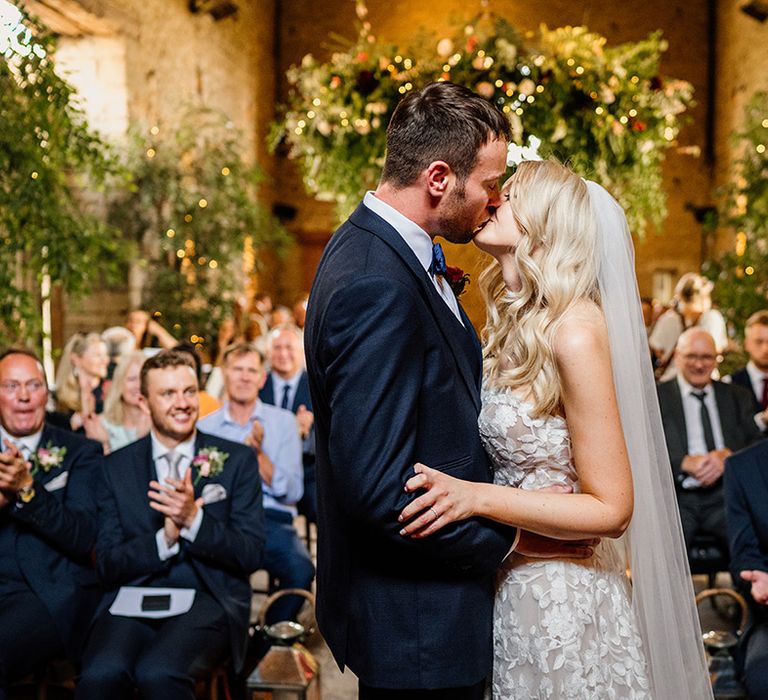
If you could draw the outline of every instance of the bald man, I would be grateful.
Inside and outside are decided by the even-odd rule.
[[[715,341],[707,331],[694,327],[682,333],[676,345],[674,360],[677,370],[677,377],[658,385],[658,393],[667,447],[674,476],[685,542],[688,548],[696,534],[708,534],[718,539],[724,551],[728,551],[722,485],[725,460],[732,452],[743,448],[760,438],[760,433],[753,419],[752,400],[748,392],[740,387],[712,380],[711,375],[718,362]]]

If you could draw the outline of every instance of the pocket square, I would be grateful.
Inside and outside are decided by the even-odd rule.
[[[227,499],[227,491],[221,484],[216,483],[212,484],[206,484],[202,491],[202,497],[204,505],[208,505],[223,500]]]
[[[65,487],[68,481],[69,471],[65,471],[60,474],[43,485],[46,491],[51,492],[61,489]]]

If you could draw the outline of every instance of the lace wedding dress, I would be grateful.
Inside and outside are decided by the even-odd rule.
[[[492,690],[494,700],[563,699],[637,700],[651,698],[644,653],[633,614],[625,563],[611,539],[602,539],[591,558],[583,560],[535,560],[512,554],[499,574],[494,615],[494,664]],[[560,483],[579,491],[578,476],[571,458],[570,439],[565,419],[554,416],[539,418],[531,417],[532,406],[507,389],[484,386],[479,424],[482,440],[494,466],[494,483],[532,490]]]

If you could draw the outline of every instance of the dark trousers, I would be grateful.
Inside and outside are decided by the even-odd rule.
[[[227,657],[229,646],[228,624],[223,608],[209,595],[198,591],[193,606],[186,614],[160,620],[114,616],[106,611],[98,617],[91,631],[84,655],[81,676],[76,686],[75,700],[127,700],[133,697],[133,689],[137,688],[144,700],[194,700],[195,680],[206,676]]]
[[[267,508],[265,512],[266,532],[266,542],[262,567],[269,572],[270,577],[278,580],[277,590],[292,588],[310,590],[315,572],[309,553],[293,525],[293,516],[288,512]],[[281,621],[294,619],[305,599],[295,596],[284,596],[276,601],[270,608],[267,617],[267,622],[271,624]]]
[[[729,552],[726,530],[724,503],[722,485],[706,489],[678,490],[677,495],[680,514],[686,549],[689,549],[694,536],[698,534],[705,534],[716,538],[723,551]]]
[[[436,689],[432,690],[418,689],[407,690],[383,689],[371,688],[359,682],[359,700],[483,700],[486,682],[482,681],[478,684],[469,687]]]
[[[30,589],[20,589],[0,593],[0,700],[6,700],[5,688],[8,683],[21,678],[42,667],[52,659],[64,655],[64,645],[59,636],[53,619],[47,609],[40,600]]]
[[[746,652],[744,660],[744,679],[748,692],[748,697],[756,699],[768,699],[768,621],[759,623],[750,633],[746,643]]]

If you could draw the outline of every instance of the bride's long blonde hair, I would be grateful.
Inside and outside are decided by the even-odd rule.
[[[599,304],[595,247],[597,231],[586,183],[577,175],[556,161],[524,161],[503,188],[510,198],[500,206],[510,206],[522,236],[514,253],[520,279],[520,290],[512,292],[505,287],[500,265],[494,260],[482,273],[479,284],[486,303],[488,313],[484,336],[484,372],[494,385],[526,390],[533,403],[535,416],[557,414],[562,406],[562,389],[554,351],[554,341],[559,325],[567,313],[580,301],[589,300]]]

